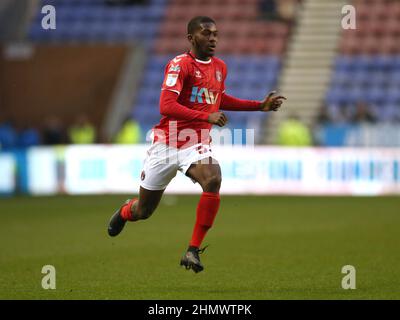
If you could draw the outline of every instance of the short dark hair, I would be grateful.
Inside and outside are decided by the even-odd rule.
[[[211,23],[216,24],[214,20],[211,18],[207,16],[196,16],[190,20],[187,26],[187,30],[188,34],[193,34],[196,30],[196,29],[200,27],[200,24],[205,23]]]

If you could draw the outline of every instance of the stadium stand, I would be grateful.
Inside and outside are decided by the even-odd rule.
[[[147,4],[117,5],[108,5],[106,1],[102,0],[60,0],[54,1],[44,0],[41,5],[52,4],[56,6],[57,18],[57,28],[52,32],[47,32],[41,28],[41,20],[43,16],[39,10],[29,33],[30,39],[37,42],[73,43],[92,42],[108,42],[113,43],[135,41],[139,41],[145,45],[150,44],[157,34],[160,22],[163,18],[167,1],[165,0],[150,0]]]
[[[354,113],[357,102],[366,101],[370,105],[371,111],[379,121],[387,122],[400,121],[400,2],[384,0],[358,0],[354,2],[356,10],[357,26],[355,30],[344,30],[340,44],[339,53],[335,62],[330,87],[326,95],[325,102],[328,108],[328,113],[334,115],[341,107],[350,118]]]

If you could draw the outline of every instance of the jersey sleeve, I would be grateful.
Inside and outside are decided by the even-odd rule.
[[[260,111],[261,109],[261,101],[240,99],[232,96],[230,96],[225,93],[223,95],[222,93],[220,108],[221,110],[234,111]]]
[[[191,109],[184,106],[177,102],[178,95],[168,90],[166,90],[161,93],[160,100],[160,112],[163,116],[167,116],[182,120],[198,120],[208,122],[209,113],[201,111]]]
[[[177,57],[170,61],[167,65],[165,69],[164,79],[161,90],[166,90],[170,91],[175,92],[179,95],[182,90],[187,73],[187,68],[182,60]]]

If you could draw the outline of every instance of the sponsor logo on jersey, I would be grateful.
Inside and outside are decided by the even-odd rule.
[[[180,66],[178,65],[171,65],[168,71],[169,72],[180,72]]]
[[[215,104],[218,98],[219,93],[217,93],[214,97],[214,93],[210,90],[206,88],[200,88],[196,86],[192,88],[192,92],[191,96],[190,101],[193,102],[203,103],[203,96],[205,101],[208,104]]]
[[[168,74],[167,77],[166,82],[166,86],[171,87],[175,85],[177,81],[178,77],[178,74]]]
[[[221,82],[222,80],[222,75],[221,71],[217,70],[219,71],[216,71],[216,78],[218,82]]]

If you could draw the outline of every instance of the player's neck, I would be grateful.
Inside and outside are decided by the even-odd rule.
[[[190,50],[190,52],[195,59],[198,60],[205,62],[209,62],[211,60],[211,56],[203,56],[194,50],[192,50],[194,49]]]

